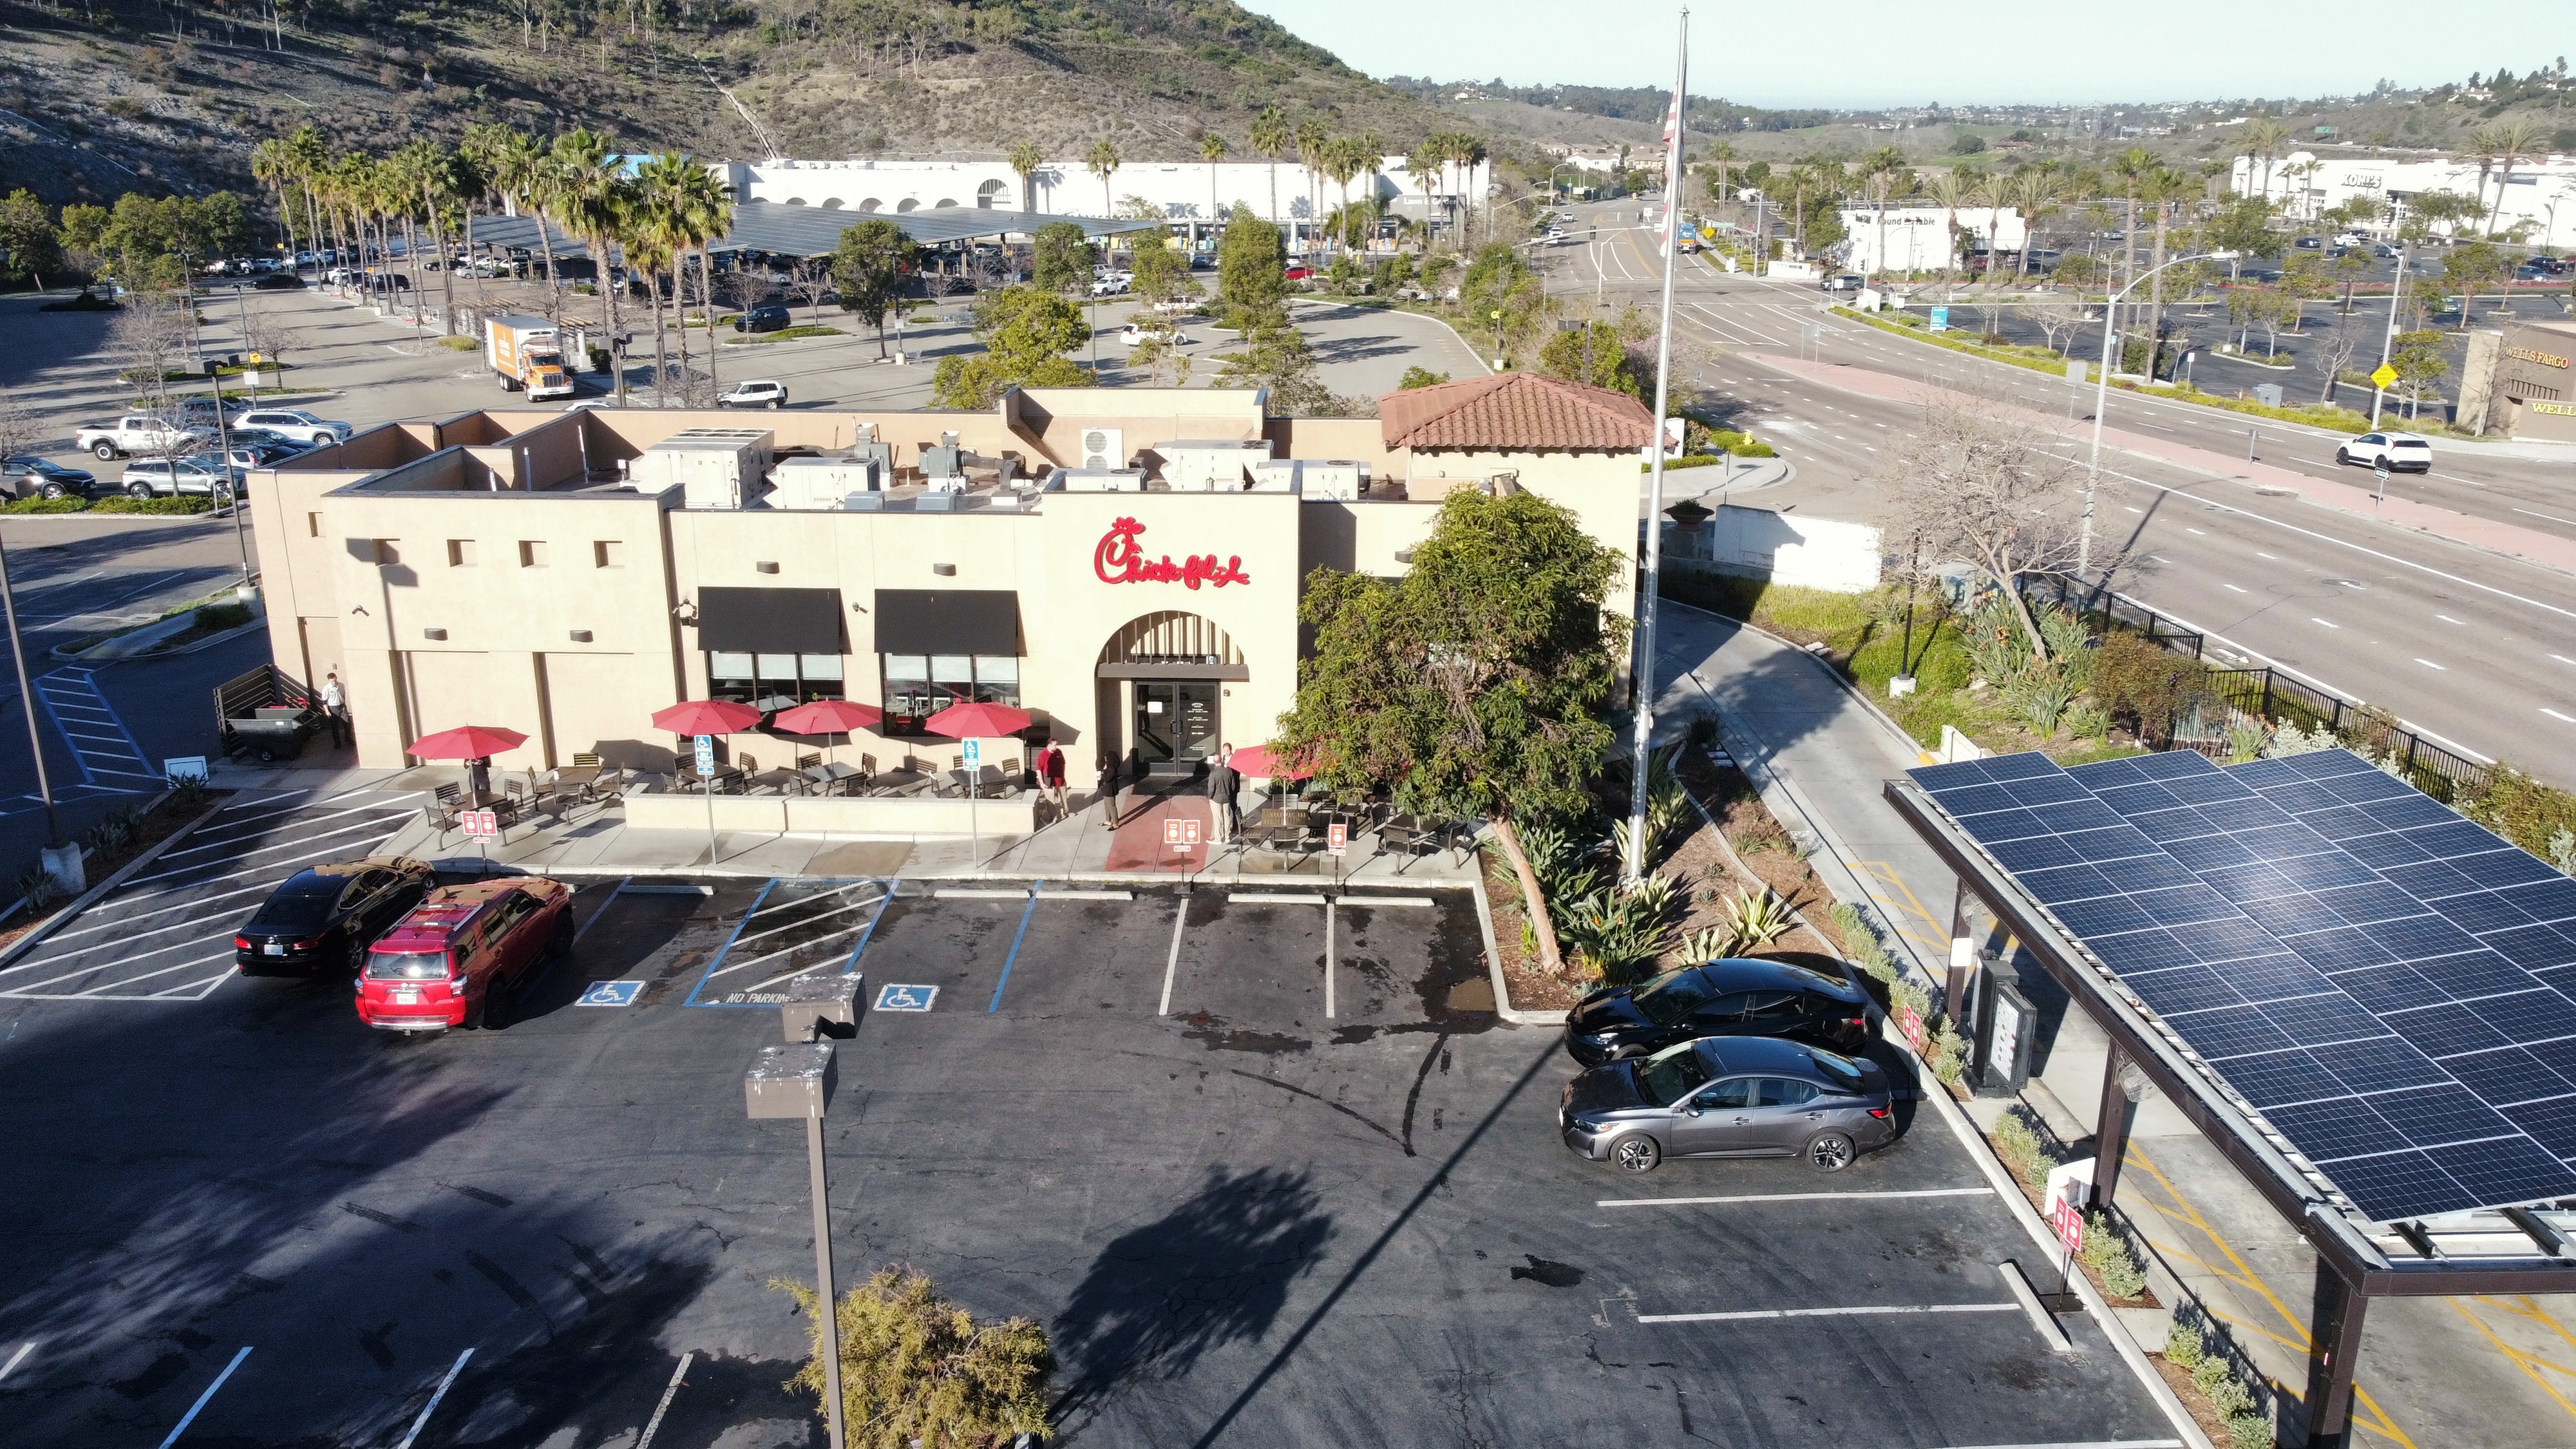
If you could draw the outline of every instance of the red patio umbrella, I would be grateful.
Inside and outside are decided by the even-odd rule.
[[[1294,765],[1274,758],[1268,745],[1239,748],[1228,758],[1228,764],[1239,774],[1249,777],[1292,780],[1309,778],[1315,773],[1311,766]]]
[[[925,721],[925,728],[944,737],[960,739],[1014,735],[1030,727],[1033,719],[1029,712],[1008,706],[979,702],[957,704],[936,712]]]
[[[408,748],[407,753],[422,759],[480,759],[515,748],[528,739],[523,733],[504,728],[468,725],[428,735],[414,741]]]
[[[748,705],[725,701],[684,701],[654,713],[650,718],[655,727],[679,734],[729,734],[748,729],[758,722],[761,712]]]
[[[877,707],[844,700],[820,700],[781,710],[773,716],[773,728],[800,735],[841,733],[874,726],[882,721],[884,711]]]

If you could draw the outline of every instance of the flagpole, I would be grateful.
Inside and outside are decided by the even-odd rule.
[[[1632,885],[1645,873],[1650,743],[1654,715],[1657,608],[1660,582],[1660,525],[1665,453],[1663,428],[1669,401],[1677,235],[1684,182],[1682,159],[1686,123],[1687,35],[1688,10],[1684,8],[1678,19],[1675,89],[1668,118],[1661,307],[1653,417],[1651,421],[1649,502],[1645,517],[1645,549],[1640,592],[1640,623],[1632,670],[1636,693],[1629,841],[1623,879]]]

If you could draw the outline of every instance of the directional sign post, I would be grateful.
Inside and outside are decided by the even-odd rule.
[[[2384,453],[2374,463],[2373,470],[2375,482],[2374,501],[2375,506],[2383,501],[2391,469]]]
[[[708,863],[711,868],[717,862],[718,848],[712,801],[712,776],[714,769],[713,736],[699,733],[695,738],[695,767],[700,779],[707,812],[710,842]]]
[[[980,792],[980,741],[972,738],[962,741],[962,759],[965,769],[970,815],[970,842],[971,860],[980,866],[980,833],[976,802]]]
[[[2374,385],[2383,391],[2393,386],[2398,379],[2398,375],[2390,365],[2383,363],[2370,375]]]

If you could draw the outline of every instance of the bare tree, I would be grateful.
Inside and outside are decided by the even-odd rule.
[[[809,320],[817,325],[821,323],[820,310],[824,305],[827,295],[837,295],[833,274],[833,257],[799,259],[795,264],[790,285],[791,294],[801,299],[816,315]]]
[[[2073,297],[2053,298],[2023,303],[2013,309],[2016,315],[2041,329],[2051,350],[2063,353],[2067,339],[2071,337],[2080,324],[2080,309]]]
[[[0,459],[28,456],[39,451],[44,435],[34,415],[26,409],[16,390],[0,391]]]
[[[184,295],[131,295],[109,326],[110,354],[119,362],[120,376],[134,391],[134,407],[139,411],[169,418],[173,402],[171,373],[190,371],[194,358],[193,300]]]
[[[1995,401],[1952,394],[1927,402],[1921,429],[1910,445],[1893,451],[1904,463],[1889,469],[1890,500],[1881,525],[1888,533],[1919,537],[1921,550],[1932,559],[1960,558],[1978,565],[2001,586],[2036,660],[2050,660],[2050,650],[2023,597],[2020,580],[2071,570],[2081,553],[2073,490],[2084,469],[2064,437],[2013,417]]]
[[[2354,329],[2347,324],[2349,320],[2347,314],[2337,313],[2334,317],[2334,325],[2325,337],[2321,348],[2325,381],[2320,398],[2321,403],[2330,404],[2335,401],[2341,376],[2350,365],[2361,339]]]

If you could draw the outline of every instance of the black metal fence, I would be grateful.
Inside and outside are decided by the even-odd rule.
[[[2235,711],[2275,726],[2293,724],[2309,734],[2321,729],[2343,743],[2392,761],[2401,775],[2423,792],[2447,803],[2486,780],[2488,767],[2424,738],[2382,710],[2326,692],[2269,665],[2249,668],[2209,668],[2205,676],[2211,695]],[[2099,589],[2087,589],[2060,575],[2035,583],[2032,592],[2075,613],[2101,634],[2124,628],[2176,653],[2203,659],[2204,635],[2182,627],[2152,610]],[[2196,748],[2210,754],[2226,750],[2225,722],[2204,722],[2199,730],[2167,729],[2165,740],[2148,742],[2159,748]]]

